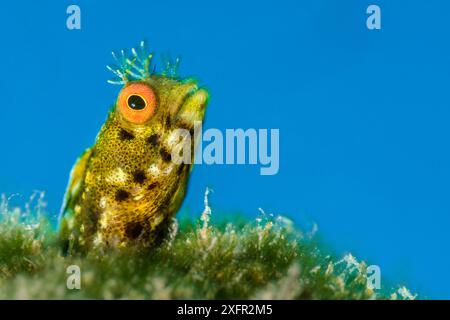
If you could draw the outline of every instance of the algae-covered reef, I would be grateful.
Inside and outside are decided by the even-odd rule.
[[[414,298],[405,287],[384,288],[372,291],[367,285],[366,264],[349,255],[339,259],[325,253],[311,235],[306,235],[295,229],[291,221],[286,218],[262,214],[252,222],[239,219],[216,223],[210,220],[211,211],[205,194],[205,209],[198,219],[183,219],[173,225],[169,238],[161,245],[151,250],[142,250],[138,248],[114,249],[97,248],[85,256],[63,256],[60,249],[57,234],[45,219],[42,196],[34,199],[35,206],[28,202],[23,209],[9,207],[7,198],[3,195],[0,208],[0,298],[5,299],[410,299]],[[68,289],[68,266],[78,266],[80,271],[80,289]]]

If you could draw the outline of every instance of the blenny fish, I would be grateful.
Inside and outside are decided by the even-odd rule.
[[[146,49],[143,41],[136,49],[132,49],[130,55],[122,51],[118,54],[112,53],[117,65],[106,67],[117,76],[108,82],[123,86],[102,127],[93,145],[81,154],[72,169],[60,216],[60,237],[66,252],[85,251],[97,245],[124,247],[137,242],[145,246],[151,246],[161,241],[169,229],[171,223],[185,196],[188,181],[192,167],[195,145],[192,149],[191,163],[177,163],[172,161],[173,135],[176,130],[182,128],[193,134],[194,124],[203,122],[209,93],[203,88],[199,87],[195,78],[178,78],[176,70],[178,62],[168,62],[163,71],[158,72],[152,66],[152,56]]]

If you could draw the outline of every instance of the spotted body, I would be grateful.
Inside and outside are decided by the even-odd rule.
[[[128,65],[117,71],[123,78],[124,86],[97,137],[95,144],[84,152],[73,168],[63,205],[60,226],[60,233],[65,249],[69,251],[86,250],[95,245],[117,246],[122,247],[138,242],[146,246],[150,246],[164,238],[173,217],[179,208],[184,198],[193,161],[194,150],[193,139],[189,163],[179,163],[172,160],[173,147],[181,138],[175,134],[180,128],[192,134],[196,123],[203,121],[207,99],[207,92],[198,86],[193,79],[181,79],[163,74],[152,74],[148,72],[149,64],[146,60],[141,75],[135,81],[126,76],[133,65],[128,59]]]

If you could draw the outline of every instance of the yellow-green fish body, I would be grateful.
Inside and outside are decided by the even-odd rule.
[[[182,80],[165,74],[152,74],[148,72],[149,62],[144,60],[139,78],[131,81],[126,73],[134,66],[128,59],[127,65],[117,72],[122,78],[124,86],[97,137],[95,144],[83,153],[72,170],[62,210],[60,226],[60,235],[66,250],[70,251],[88,249],[94,245],[126,246],[130,243],[138,242],[149,246],[162,239],[184,198],[192,163],[178,163],[172,160],[172,151],[175,143],[180,141],[173,141],[177,130],[181,128],[192,134],[195,123],[203,121],[208,94],[191,79]],[[190,156],[193,161],[194,145]]]

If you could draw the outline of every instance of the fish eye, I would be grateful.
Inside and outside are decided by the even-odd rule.
[[[141,110],[145,108],[146,106],[146,101],[141,96],[136,94],[133,94],[128,97],[127,102],[128,107],[135,110]]]
[[[142,124],[149,120],[154,114],[156,107],[156,96],[152,88],[147,83],[141,82],[132,82],[125,86],[120,93],[118,98],[117,105],[118,110],[126,120],[136,124]]]

